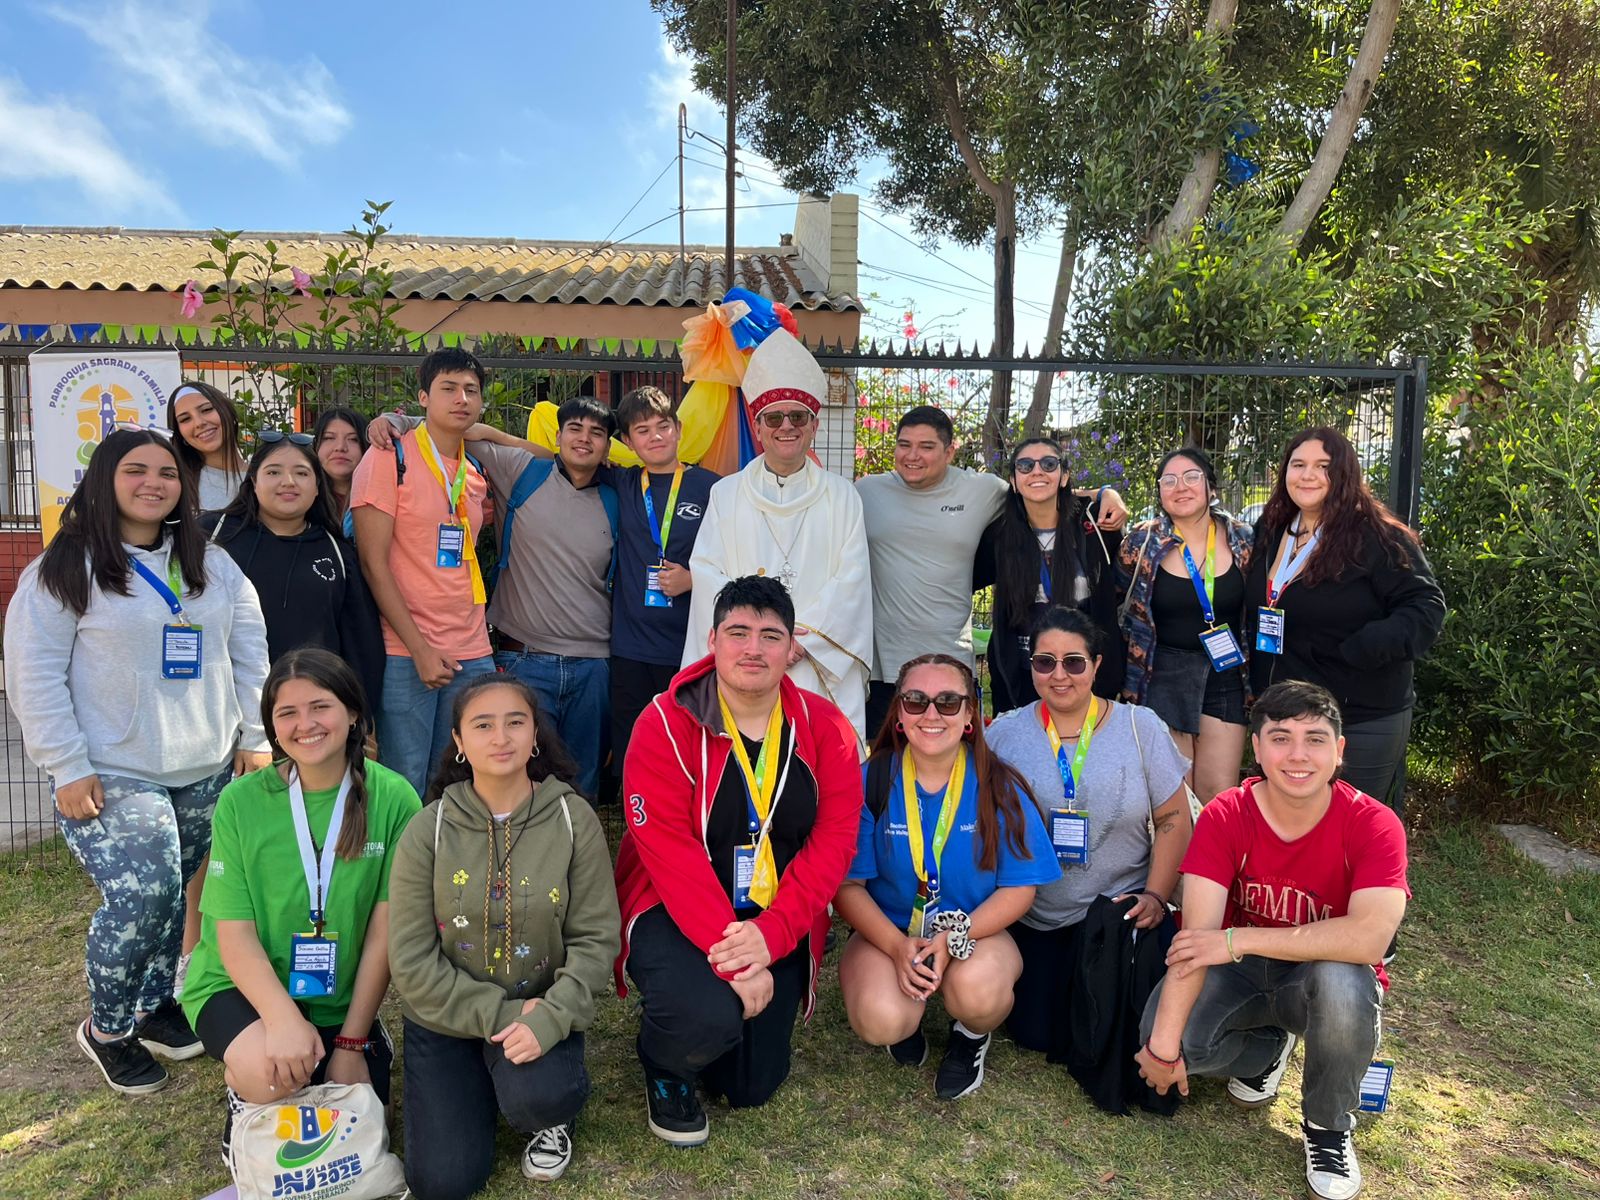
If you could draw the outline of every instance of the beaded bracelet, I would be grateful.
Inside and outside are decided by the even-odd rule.
[[[1183,1061],[1183,1055],[1180,1048],[1180,1052],[1178,1056],[1170,1060],[1161,1057],[1155,1054],[1148,1039],[1144,1045],[1144,1050],[1152,1060],[1161,1065],[1167,1067],[1174,1067]]]
[[[334,1049],[364,1053],[371,1043],[371,1038],[355,1038],[338,1035],[334,1038]]]

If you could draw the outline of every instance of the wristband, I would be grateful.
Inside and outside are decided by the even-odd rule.
[[[371,1044],[371,1037],[357,1038],[338,1035],[334,1038],[334,1049],[364,1053]]]
[[[1169,1060],[1155,1054],[1147,1038],[1144,1049],[1151,1059],[1163,1066],[1171,1068],[1176,1066],[1183,1061],[1183,1055],[1180,1048],[1180,1053],[1174,1058]]]
[[[1169,901],[1158,892],[1152,889],[1146,888],[1139,889],[1139,894],[1148,895],[1156,899],[1164,908],[1168,907]]]
[[[1226,948],[1231,960],[1235,963],[1242,962],[1243,955],[1236,952],[1234,948],[1233,939],[1234,927],[1229,927],[1225,932]]]

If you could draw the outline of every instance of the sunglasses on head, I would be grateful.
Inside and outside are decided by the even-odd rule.
[[[768,411],[761,413],[759,419],[767,428],[775,430],[781,428],[786,419],[792,425],[797,428],[803,428],[810,424],[814,415],[807,409],[794,410]]]
[[[1051,455],[1036,457],[1021,456],[1015,460],[1014,467],[1016,474],[1030,474],[1036,469],[1049,473],[1057,471],[1061,465],[1061,460],[1059,456]]]
[[[313,435],[301,432],[286,432],[274,429],[263,429],[258,432],[256,436],[258,443],[269,445],[286,440],[295,446],[308,447],[313,444]]]
[[[1085,655],[1073,654],[1058,657],[1047,653],[1036,653],[1030,656],[1030,664],[1033,672],[1043,675],[1053,675],[1058,665],[1070,676],[1082,676],[1087,670],[1091,661]]]
[[[932,703],[938,713],[945,716],[952,716],[958,714],[969,698],[962,693],[952,692],[943,692],[932,698],[919,691],[901,692],[899,703],[907,714],[915,716],[923,714]]]

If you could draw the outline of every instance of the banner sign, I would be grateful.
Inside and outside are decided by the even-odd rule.
[[[43,541],[48,546],[59,527],[61,510],[80,481],[90,458],[104,436],[122,423],[166,431],[166,399],[182,380],[179,352],[88,353],[41,350],[29,355],[29,391],[31,406],[35,475]]]

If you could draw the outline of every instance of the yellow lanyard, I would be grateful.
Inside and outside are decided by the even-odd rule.
[[[486,603],[486,592],[480,565],[477,557],[473,532],[468,516],[466,479],[469,466],[463,446],[456,479],[453,486],[447,481],[432,439],[424,425],[417,428],[417,440],[420,454],[429,471],[445,492],[447,502],[463,530],[464,557],[469,567],[474,604],[481,605]]]
[[[756,848],[756,860],[749,891],[750,901],[766,909],[776,896],[777,873],[770,841],[770,822],[779,770],[778,761],[784,720],[781,698],[775,701],[756,762],[753,766],[744,745],[743,737],[719,689],[718,696],[724,727],[731,737],[734,755],[744,779],[751,839]]]
[[[920,800],[917,794],[915,769],[909,748],[904,752],[902,760],[902,781],[909,843],[913,867],[919,883],[919,892],[935,898],[939,892],[940,862],[964,789],[966,750],[962,747],[952,766],[934,833],[932,846],[925,852]],[[932,860],[931,880],[926,858],[929,854]]]

